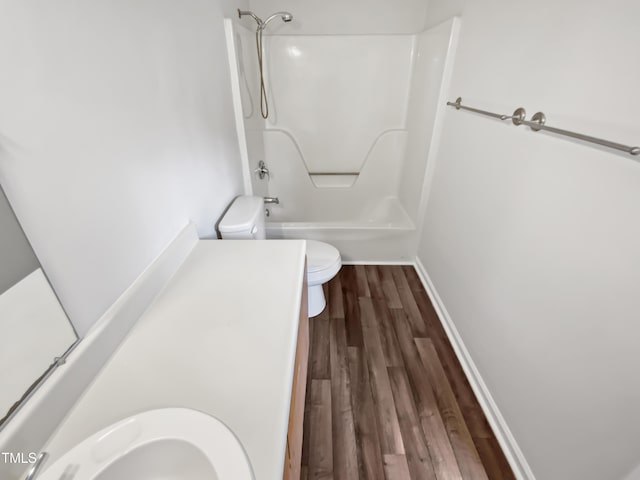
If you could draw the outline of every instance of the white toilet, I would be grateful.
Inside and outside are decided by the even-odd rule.
[[[322,287],[323,284],[331,280],[338,272],[342,265],[339,251],[331,245],[319,241],[307,240],[307,251],[308,317],[318,316],[325,308],[326,302]],[[260,197],[250,196],[239,196],[232,203],[218,224],[218,228],[223,239],[266,239],[264,200]]]

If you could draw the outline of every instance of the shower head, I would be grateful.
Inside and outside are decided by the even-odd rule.
[[[262,31],[263,30],[269,22],[275,18],[280,17],[283,22],[287,23],[292,21],[293,17],[291,13],[287,12],[276,12],[269,17],[263,22],[262,22],[259,27]]]

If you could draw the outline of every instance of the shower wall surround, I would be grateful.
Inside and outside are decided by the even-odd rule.
[[[265,138],[284,134],[295,146],[301,158],[289,161],[303,161],[308,171],[315,173],[359,173],[365,168],[367,161],[382,149],[385,156],[402,159],[404,153],[406,108],[411,74],[413,37],[408,35],[314,36],[271,35],[265,43],[269,94],[273,101],[273,114],[267,121]],[[276,153],[266,150],[267,159]]]
[[[319,35],[291,35],[287,25],[277,25],[276,34],[264,36],[265,79],[270,106],[270,117],[265,121],[260,117],[257,79],[255,33],[237,22],[227,21],[227,39],[235,45],[229,60],[238,73],[238,83],[234,85],[236,117],[244,123],[244,137],[240,133],[240,143],[246,145],[245,171],[251,175],[251,189],[255,195],[278,196],[281,204],[271,206],[267,227],[268,236],[274,238],[306,238],[327,241],[337,246],[346,262],[410,262],[415,254],[421,206],[426,197],[422,193],[437,104],[445,102],[445,65],[452,60],[452,40],[457,34],[457,20],[451,20],[419,34]],[[270,171],[270,177],[261,180],[252,172],[263,159]]]
[[[406,122],[407,140],[404,164],[399,178],[398,197],[412,221],[420,228],[430,187],[431,172],[435,164],[433,160],[437,152],[440,124],[436,120],[442,117],[441,113],[446,107],[450,78],[457,46],[458,32],[460,24],[458,18],[453,18],[428,29],[414,36],[413,54],[414,59]]]

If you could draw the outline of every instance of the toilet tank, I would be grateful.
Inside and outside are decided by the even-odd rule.
[[[264,207],[264,202],[263,198],[254,196],[238,196],[232,203],[222,218],[219,223],[218,228],[223,239],[266,239]]]

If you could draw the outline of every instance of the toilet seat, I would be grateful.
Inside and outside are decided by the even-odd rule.
[[[331,245],[326,243],[313,240],[306,240],[307,270],[307,282],[309,286],[322,284],[327,282],[337,274],[341,267],[341,259],[339,251]]]

